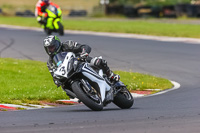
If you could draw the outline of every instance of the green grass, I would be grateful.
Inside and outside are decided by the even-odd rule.
[[[0,85],[1,83],[0,90],[0,103],[14,103],[18,104],[23,103],[33,103],[37,104],[40,101],[55,102],[56,100],[69,98],[61,88],[57,88],[53,82],[52,78],[46,66],[46,63],[40,62],[38,61],[24,60],[5,58],[0,58]],[[168,80],[148,75],[136,73],[125,72],[119,71],[115,71],[121,75],[121,80],[127,85],[129,89],[136,90],[155,89],[155,88],[164,89],[172,88],[172,84]]]
[[[21,26],[26,26],[35,27],[39,27],[40,25],[36,23],[36,19],[34,18],[27,18],[23,17],[25,18],[21,17],[8,17],[0,16],[0,24],[16,25]]]
[[[42,100],[50,102],[54,101],[58,99],[66,99],[67,97],[65,93],[61,88],[57,88],[54,84],[51,76],[46,66],[46,63],[36,61],[24,60],[19,60],[7,58],[0,58],[0,85],[1,83],[0,90],[0,103],[22,103],[20,102],[27,103],[37,103],[38,100]]]
[[[72,30],[90,31],[105,32],[127,33],[143,34],[148,35],[164,36],[179,37],[183,37],[200,38],[200,27],[199,25],[185,24],[178,24],[166,23],[154,22],[146,20],[125,21],[109,21],[105,20],[85,19],[65,19],[63,22],[65,29]],[[0,24],[16,25],[23,26],[39,27],[39,24],[37,23],[35,18],[12,17],[6,17],[0,16]]]
[[[147,74],[143,74],[135,72],[127,72],[119,71],[115,71],[115,73],[119,74],[121,78],[122,83],[123,82],[127,85],[128,85],[129,90],[140,90],[155,89],[159,89],[163,90],[167,89],[172,88],[173,85],[172,84],[169,80],[159,77],[157,77]]]

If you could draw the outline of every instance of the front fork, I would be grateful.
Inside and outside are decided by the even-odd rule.
[[[87,92],[91,93],[93,90],[91,87],[91,85],[87,82],[84,80],[82,79],[80,80],[82,84],[83,84],[85,88],[84,87],[86,93]]]

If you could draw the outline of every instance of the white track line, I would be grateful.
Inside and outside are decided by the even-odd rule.
[[[200,39],[191,38],[179,37],[175,37],[159,36],[143,35],[136,34],[122,33],[114,33],[102,32],[86,31],[67,30],[65,30],[65,33],[74,34],[92,35],[99,36],[105,36],[121,38],[134,38],[139,39],[152,40],[168,42],[180,42],[196,44],[200,44]],[[30,30],[39,31],[43,31],[43,29],[41,28],[31,27],[17,26],[2,24],[0,24],[0,27],[5,28],[13,29]]]
[[[162,91],[151,95],[138,94],[136,93],[131,93],[134,98],[138,98],[147,97],[159,95],[166,93],[170,91],[175,90],[179,88],[180,88],[181,85],[178,83],[174,81],[171,81],[174,86],[173,88]],[[10,104],[0,104],[1,105],[7,106],[8,107],[23,108],[29,110],[34,109],[49,108],[56,108],[53,106],[43,106],[39,105],[27,104],[20,105]],[[78,103],[78,99],[72,99],[68,100],[57,100],[63,102],[69,101],[76,102]]]

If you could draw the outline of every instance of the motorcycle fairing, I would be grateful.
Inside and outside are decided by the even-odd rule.
[[[124,85],[124,83],[120,81],[116,82],[113,86],[114,88],[119,87],[126,87],[126,85]]]
[[[106,100],[105,99],[106,91],[109,91],[111,87],[107,84],[105,80],[99,75],[90,67],[88,63],[85,63],[83,67],[82,68],[82,74],[93,82],[97,83],[99,88],[100,88],[100,92],[102,101]]]
[[[72,64],[71,66],[72,62],[71,61],[74,56],[75,58],[75,54],[71,52],[68,52],[62,64],[63,65],[59,64],[60,66],[59,65],[57,69],[54,73],[55,75],[62,76],[68,78],[68,74],[70,71],[68,70],[72,69]],[[66,66],[67,63],[67,68]]]
[[[45,11],[49,14],[48,15],[46,27],[50,29],[54,29],[54,27],[57,31],[59,28],[59,26],[57,22],[62,21],[61,16],[62,12],[61,9],[58,9],[54,6],[50,5]]]
[[[52,30],[54,29],[58,30],[59,28],[58,22],[62,20],[59,18],[53,19],[55,18],[48,18],[47,21],[46,28],[48,28]]]

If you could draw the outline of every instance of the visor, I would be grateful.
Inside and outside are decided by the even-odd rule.
[[[56,46],[52,45],[54,46],[49,46],[48,49],[49,52],[52,53],[56,50]]]
[[[57,52],[57,51],[59,48],[59,43],[55,43],[54,45],[48,46],[47,51],[49,54],[53,54],[53,53]]]

